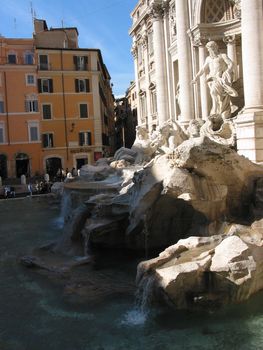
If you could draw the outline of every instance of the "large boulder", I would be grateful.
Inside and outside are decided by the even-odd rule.
[[[156,258],[139,263],[137,273],[137,283],[141,292],[150,294],[152,300],[164,300],[177,308],[193,308],[197,306],[216,306],[232,302],[242,302],[263,288],[263,219],[250,226],[238,225],[234,224],[222,227],[226,233],[208,237],[191,237],[180,240],[174,245],[167,248]],[[149,285],[150,280],[152,291],[145,291]]]
[[[227,187],[226,206],[226,212],[223,214],[231,215],[235,217],[239,216],[243,217],[246,213],[250,205],[255,181],[263,177],[263,167],[252,162],[243,156],[241,156],[233,149],[227,146],[221,145],[211,140],[207,137],[198,137],[200,138],[190,139],[178,146],[174,153],[174,166],[185,169],[199,176],[199,178],[211,179],[215,185]]]

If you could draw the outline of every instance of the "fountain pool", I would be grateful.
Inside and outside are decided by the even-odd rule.
[[[59,237],[62,231],[59,220],[60,208],[51,198],[28,198],[20,199],[0,200],[0,277],[1,281],[0,296],[0,350],[154,350],[200,349],[235,350],[263,349],[263,292],[257,295],[246,303],[211,312],[189,312],[141,308],[135,304],[135,281],[136,266],[140,259],[118,254],[97,254],[95,258],[96,263],[92,266],[84,265],[75,269],[71,275],[54,273],[26,268],[19,263],[19,257],[32,253],[33,249]]]

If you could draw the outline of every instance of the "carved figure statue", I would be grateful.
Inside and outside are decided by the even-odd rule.
[[[200,130],[204,122],[202,119],[194,119],[192,120],[191,120],[188,127],[186,131],[189,138],[193,138],[201,136],[200,135]]]
[[[177,146],[187,139],[187,135],[185,134],[183,130],[176,122],[169,120],[163,124],[159,129],[159,133],[154,140],[153,139],[151,144],[153,148],[154,148],[160,152],[165,153],[170,153],[174,151]]]
[[[150,138],[149,137],[148,131],[145,127],[141,126],[137,126],[136,129],[136,138],[133,145],[130,149],[123,147],[116,151],[114,155],[114,159],[117,160],[123,160],[123,159],[131,163],[141,163],[149,161],[151,158],[156,149],[156,148],[152,147]]]
[[[236,90],[232,88],[233,76],[233,63],[231,59],[225,54],[219,52],[218,45],[213,41],[209,41],[206,46],[210,55],[207,57],[203,66],[196,75],[191,83],[196,83],[197,80],[201,75],[206,74],[206,80],[208,84],[210,90],[210,94],[212,99],[212,108],[210,114],[212,115],[216,115],[220,114],[224,119],[231,118],[231,105],[230,96],[235,97],[238,95]],[[208,70],[210,72],[207,74]]]

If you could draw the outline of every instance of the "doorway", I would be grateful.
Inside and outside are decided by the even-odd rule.
[[[22,176],[20,175],[25,175],[26,177],[30,175],[29,162],[29,158],[27,154],[23,153],[18,153],[20,154],[17,154],[15,159],[16,163],[16,177],[19,178]]]
[[[3,154],[0,154],[0,177],[3,179],[7,178],[7,156]]]
[[[62,163],[60,158],[56,157],[54,157],[46,159],[46,171],[47,173],[50,177],[52,179],[56,176],[59,169],[62,169]]]
[[[88,159],[86,158],[78,158],[80,159],[76,159],[76,165],[77,169],[79,169],[84,165],[88,164]]]

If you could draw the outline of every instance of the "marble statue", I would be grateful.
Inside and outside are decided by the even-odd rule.
[[[176,122],[169,120],[168,119],[159,129],[159,131],[155,138],[156,139],[153,139],[151,144],[153,148],[157,150],[162,153],[169,153],[173,152],[178,145],[188,138],[181,127]]]
[[[190,139],[192,138],[199,137],[200,135],[200,130],[204,122],[202,119],[194,119],[189,122],[189,125],[186,131],[186,132]]]
[[[225,54],[219,52],[218,45],[213,41],[209,41],[206,45],[207,50],[208,48],[209,55],[206,59],[203,66],[196,75],[191,83],[196,83],[197,80],[201,75],[206,74],[206,80],[208,84],[210,90],[210,94],[212,99],[212,108],[210,114],[212,115],[216,114],[216,115],[220,114],[224,119],[231,118],[231,104],[230,97],[235,97],[238,95],[236,90],[232,87],[233,77],[233,63],[231,59]]]
[[[235,146],[236,142],[236,133],[235,128],[232,122],[230,121],[224,121],[221,115],[211,115],[213,116],[209,116],[207,120],[204,124],[200,129],[200,136],[206,136],[213,141],[222,145],[233,147]]]
[[[151,144],[151,141],[149,136],[148,131],[145,127],[141,126],[137,126],[136,129],[136,138],[133,145],[130,149],[123,147],[116,151],[114,155],[114,160],[116,161],[123,160],[123,159],[131,163],[141,163],[149,161],[155,151]]]

